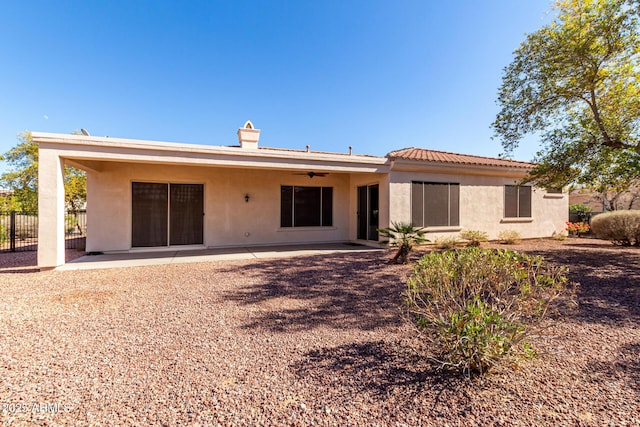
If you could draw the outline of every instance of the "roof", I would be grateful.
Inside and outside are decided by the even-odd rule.
[[[303,149],[283,148],[275,147],[259,146],[257,150],[263,150],[267,151],[280,152],[307,153],[311,153],[331,155],[340,156],[354,156],[381,159],[385,157],[373,155],[368,154],[339,152],[334,152],[315,150],[307,149]],[[237,145],[227,145],[223,147],[236,148],[241,148],[241,146],[236,144]]]
[[[535,166],[533,163],[506,159],[479,156],[455,153],[426,149],[411,147],[390,152],[386,155],[392,159],[397,159],[423,161],[440,163],[459,164],[498,167],[518,168],[525,169],[530,169]]]

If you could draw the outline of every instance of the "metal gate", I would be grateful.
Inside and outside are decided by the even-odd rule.
[[[16,211],[0,212],[0,252],[36,251],[38,244],[38,212]],[[86,210],[74,211],[65,212],[65,247],[68,249],[84,249],[86,240]]]

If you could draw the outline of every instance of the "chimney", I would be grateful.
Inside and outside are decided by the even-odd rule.
[[[258,142],[260,133],[260,129],[255,129],[252,123],[248,120],[244,125],[244,127],[238,129],[237,133],[239,141],[241,148],[246,149],[258,149]]]

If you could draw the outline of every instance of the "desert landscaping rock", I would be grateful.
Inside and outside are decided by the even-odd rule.
[[[4,332],[0,341],[0,425],[107,425],[309,425],[448,426],[487,425],[514,426],[546,425],[597,426],[605,425],[640,426],[640,251],[614,247],[606,242],[587,239],[571,239],[561,242],[551,240],[529,241],[509,248],[540,254],[569,267],[572,281],[580,282],[573,308],[568,304],[548,318],[532,342],[539,355],[535,360],[481,379],[466,380],[440,372],[435,365],[415,354],[413,333],[401,316],[399,303],[411,267],[388,264],[389,252],[340,254],[291,258],[165,265],[103,270],[34,272],[34,260],[24,255],[0,254],[0,326]]]

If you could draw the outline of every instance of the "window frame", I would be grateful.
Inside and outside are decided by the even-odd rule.
[[[412,180],[411,183],[411,218],[413,226],[422,227],[460,227],[460,190],[461,186],[459,182],[420,181]],[[447,186],[447,220],[447,224],[426,224],[427,217],[425,214],[425,187],[428,185]],[[415,217],[414,212],[416,205],[416,201],[414,195],[414,186],[417,184],[421,185],[421,214],[422,220],[416,224],[414,220]],[[455,205],[455,214],[452,218],[452,191],[451,192],[452,186],[456,187],[457,199]]]
[[[507,219],[520,218],[525,218],[529,219],[533,218],[533,187],[526,185],[504,185],[503,196],[503,218]],[[511,214],[508,210],[512,210],[512,207],[508,206],[508,196],[507,192],[509,188],[515,189],[515,216]],[[528,215],[523,214],[521,211],[526,210],[527,206],[523,206],[522,192],[525,188],[527,192],[528,202]]]
[[[333,227],[333,187],[329,186],[312,186],[290,185],[280,185],[280,228],[286,229],[307,228],[328,228]],[[319,199],[313,201],[317,203],[318,215],[318,219],[317,224],[309,224],[308,218],[304,218],[296,217],[296,189],[311,189],[318,191]],[[288,195],[289,199],[285,200],[285,191],[291,191]],[[285,213],[289,208],[291,212]],[[297,223],[302,223],[302,225],[297,225]]]

